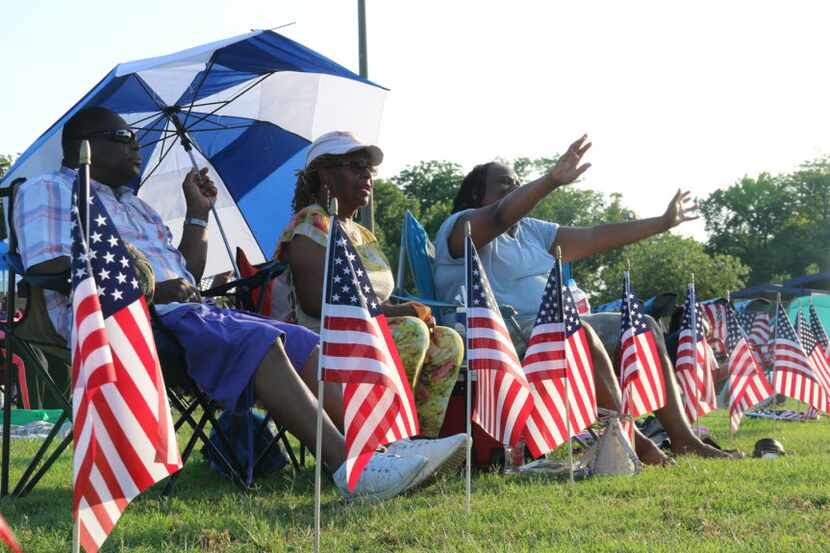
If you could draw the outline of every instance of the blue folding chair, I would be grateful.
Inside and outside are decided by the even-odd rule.
[[[438,300],[433,276],[435,249],[424,228],[411,212],[407,210],[402,223],[400,249],[396,279],[396,287],[392,297],[400,301],[417,301],[432,308],[436,321],[452,327],[456,321],[456,310],[462,305],[455,303],[449,303]],[[519,328],[518,323],[515,318],[515,311],[512,306],[500,305],[501,312],[507,324]],[[410,294],[404,291],[407,265],[413,278],[416,294]],[[566,280],[571,278],[571,263],[563,263],[563,273]]]

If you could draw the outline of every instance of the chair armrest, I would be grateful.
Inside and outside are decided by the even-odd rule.
[[[258,272],[252,276],[239,279],[211,288],[201,293],[202,297],[209,297],[224,296],[231,290],[235,288],[255,288],[262,285],[281,274],[287,268],[287,264],[276,260],[273,260],[257,266]]]
[[[438,308],[455,309],[462,306],[454,303],[443,302],[436,300],[414,296],[408,295],[398,295],[394,294],[389,298],[402,302],[418,302],[432,308]]]

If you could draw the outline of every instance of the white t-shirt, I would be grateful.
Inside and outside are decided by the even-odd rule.
[[[534,320],[546,285],[548,274],[554,263],[555,259],[549,252],[555,240],[559,225],[533,218],[526,217],[519,221],[514,237],[505,232],[477,251],[498,303],[512,306],[519,312],[518,320]],[[464,283],[464,257],[453,258],[449,251],[448,239],[457,220],[465,211],[452,214],[440,227],[436,236],[436,257],[434,269],[435,287],[441,301],[454,302]]]

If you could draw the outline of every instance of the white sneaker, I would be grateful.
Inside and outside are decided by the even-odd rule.
[[[424,457],[429,461],[407,490],[413,488],[424,483],[430,478],[454,470],[464,461],[466,453],[464,446],[466,442],[466,434],[457,434],[446,438],[436,439],[424,439],[418,440],[402,439],[387,446],[387,452],[405,458],[414,457]]]
[[[368,502],[378,501],[391,498],[409,488],[414,479],[418,477],[427,463],[427,458],[415,455],[404,458],[386,453],[375,453],[363,470],[354,492],[349,492],[346,477],[346,466],[344,462],[333,475],[334,482],[347,500],[358,500]]]

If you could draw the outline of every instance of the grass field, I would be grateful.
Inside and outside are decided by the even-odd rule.
[[[464,515],[463,477],[445,479],[421,491],[373,506],[343,504],[332,485],[323,485],[323,551],[534,551],[647,552],[830,551],[830,424],[827,419],[806,423],[777,423],[774,433],[771,422],[745,418],[735,443],[728,436],[726,415],[722,410],[705,417],[702,424],[711,428],[724,447],[738,447],[750,454],[756,439],[772,435],[780,440],[791,455],[773,460],[708,461],[696,458],[679,458],[676,468],[648,468],[636,477],[596,477],[576,484],[512,478],[490,473],[473,474],[473,515]],[[301,473],[284,472],[265,481],[259,479],[255,491],[244,494],[210,471],[197,453],[187,465],[171,500],[160,500],[160,486],[148,491],[130,505],[102,551],[159,552],[266,552],[311,550],[313,534],[312,464]],[[0,501],[1,509],[27,553],[69,551],[71,533],[70,457],[66,453],[44,481],[26,498]],[[13,470],[18,472],[37,444],[13,443]]]

